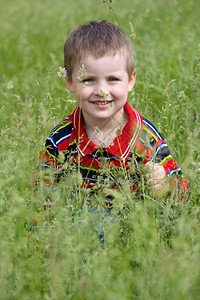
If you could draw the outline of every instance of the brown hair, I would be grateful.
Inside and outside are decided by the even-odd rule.
[[[104,20],[102,21],[92,21],[86,24],[80,25],[70,33],[68,38],[65,43],[64,48],[64,66],[67,71],[67,75],[70,80],[72,80],[72,74],[75,64],[88,55],[90,55],[96,58],[100,58],[106,55],[115,55],[118,51],[123,51],[127,58],[127,71],[130,78],[135,68],[134,63],[133,51],[132,46],[130,40],[120,27]]]

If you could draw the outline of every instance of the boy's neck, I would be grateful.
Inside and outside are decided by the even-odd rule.
[[[85,130],[90,140],[95,144],[100,147],[104,147],[105,148],[112,144],[116,136],[120,135],[124,127],[127,123],[129,120],[129,118],[127,114],[124,109],[124,111],[120,119],[115,119],[115,120],[111,118],[110,119],[103,122],[96,122],[92,124],[93,123],[89,122],[88,121],[83,115]]]

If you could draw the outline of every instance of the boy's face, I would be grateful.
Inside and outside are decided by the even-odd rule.
[[[69,90],[74,93],[78,105],[82,110],[84,121],[91,126],[95,126],[103,122],[112,120],[120,122],[124,115],[124,106],[127,100],[127,95],[132,89],[135,83],[135,71],[132,75],[130,79],[127,72],[127,64],[125,55],[118,53],[115,56],[105,56],[100,58],[96,58],[92,56],[88,56],[75,65],[75,67],[72,73],[72,82],[66,77],[66,84]],[[81,75],[79,71],[83,64],[87,74],[80,80]]]

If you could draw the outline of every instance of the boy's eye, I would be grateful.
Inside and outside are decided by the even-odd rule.
[[[82,83],[88,83],[93,82],[93,79],[91,78],[86,78],[82,80]]]
[[[112,77],[108,79],[110,80],[109,81],[113,82],[118,81],[118,78]]]

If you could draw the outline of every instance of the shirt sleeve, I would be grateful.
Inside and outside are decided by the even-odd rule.
[[[48,168],[52,168],[56,169],[60,168],[61,164],[59,160],[59,154],[60,152],[56,144],[51,136],[49,136],[46,141],[44,149],[42,150],[40,154],[40,159],[39,157],[42,166]]]
[[[59,178],[63,175],[62,174],[61,168],[64,162],[64,158],[62,162],[62,157],[59,157],[60,152],[53,139],[51,135],[47,138],[44,149],[40,152],[39,162],[40,160],[40,166],[43,170],[43,176],[42,181],[48,184],[55,182],[53,183],[59,182]]]
[[[63,170],[63,166],[68,159],[70,155],[71,151],[73,151],[76,146],[74,135],[73,136],[74,131],[73,124],[72,125],[73,114],[71,114],[53,129],[50,134],[46,140],[45,146],[41,152],[39,157],[40,163],[40,167],[42,167],[43,173],[45,177],[41,178],[43,182],[50,183],[57,183],[62,176],[67,172]]]
[[[141,140],[145,149],[145,159],[144,163],[151,161],[155,163],[158,163],[164,167],[166,175],[170,177],[170,182],[172,187],[175,192],[174,199],[187,200],[189,192],[189,185],[188,180],[183,174],[180,168],[177,163],[172,156],[165,140],[152,123],[144,117],[143,122],[143,131],[141,136]]]

